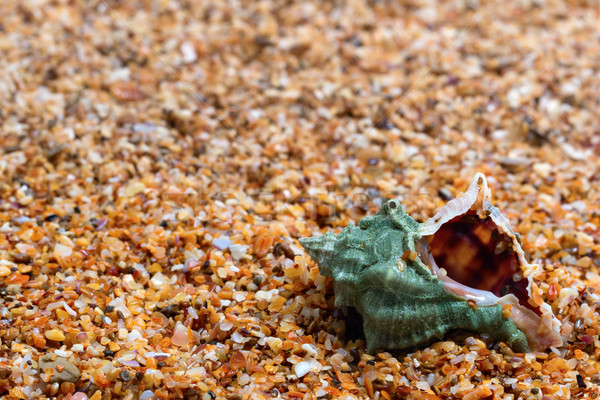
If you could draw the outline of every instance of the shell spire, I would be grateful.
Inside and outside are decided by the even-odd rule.
[[[300,243],[309,254],[313,260],[315,260],[319,266],[319,270],[322,275],[330,277],[333,277],[334,262],[334,251],[337,240],[337,236],[333,232],[328,232],[323,235],[299,239]]]

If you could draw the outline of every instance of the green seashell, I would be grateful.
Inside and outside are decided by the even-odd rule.
[[[334,279],[335,306],[353,306],[362,315],[368,351],[379,349],[403,349],[427,344],[442,339],[450,330],[461,329],[488,334],[500,341],[505,341],[517,352],[538,351],[563,343],[559,333],[560,324],[546,303],[531,304],[532,291],[539,290],[532,280],[539,266],[528,263],[520,246],[519,239],[509,226],[508,221],[490,202],[490,192],[483,174],[477,174],[466,193],[450,202],[431,219],[420,224],[405,213],[397,200],[388,201],[375,216],[364,218],[358,222],[358,226],[350,225],[337,235],[329,231],[321,236],[300,239],[300,243],[317,263],[321,274]]]

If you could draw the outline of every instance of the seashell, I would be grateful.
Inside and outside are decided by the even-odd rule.
[[[397,200],[388,201],[375,216],[362,218],[355,227],[352,223],[339,234],[329,232],[321,236],[300,239],[301,244],[318,264],[321,274],[334,278],[335,306],[353,306],[362,316],[368,351],[379,349],[403,349],[426,344],[442,339],[451,330],[460,329],[489,334],[498,341],[505,341],[517,352],[540,351],[562,344],[559,321],[553,314],[550,306],[543,301],[541,290],[533,280],[540,266],[528,262],[521,247],[520,238],[511,228],[509,222],[491,202],[491,193],[484,174],[478,173],[464,194],[450,201],[433,217],[420,224],[405,213]]]

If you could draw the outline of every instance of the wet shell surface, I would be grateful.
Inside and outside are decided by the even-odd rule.
[[[478,172],[465,193],[447,203],[435,216],[420,224],[405,213],[397,200],[388,201],[375,216],[362,218],[356,226],[350,225],[337,234],[329,232],[321,236],[300,239],[301,244],[318,264],[321,274],[334,278],[335,306],[352,306],[362,315],[368,351],[380,349],[403,349],[426,344],[443,339],[450,331],[459,329],[488,334],[497,340],[505,342],[518,352],[543,351],[552,346],[561,346],[560,323],[553,314],[550,306],[542,300],[541,291],[533,279],[540,266],[528,262],[521,247],[520,238],[511,228],[509,222],[491,202],[491,193],[484,175]]]

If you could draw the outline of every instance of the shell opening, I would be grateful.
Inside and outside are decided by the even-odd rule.
[[[520,304],[540,314],[539,308],[531,305],[528,301],[527,285],[528,281],[519,274],[520,269],[520,260],[512,248],[512,239],[501,232],[489,216],[483,220],[473,210],[463,215],[456,217],[444,224],[432,235],[426,237],[430,251],[436,265],[445,270],[448,278],[469,288],[491,292],[497,299],[510,293],[516,296]]]
[[[450,201],[434,216],[419,226],[420,239],[415,243],[419,254],[424,263],[430,267],[433,274],[437,275],[447,290],[468,300],[474,300],[478,306],[499,304],[510,306],[511,312],[508,316],[527,337],[531,348],[535,351],[541,351],[561,344],[560,322],[553,314],[551,307],[541,299],[541,290],[534,284],[533,279],[539,268],[538,264],[530,264],[526,259],[518,236],[510,227],[509,221],[491,202],[491,191],[483,174],[477,173],[466,192]],[[446,271],[446,275],[442,274],[440,267]]]

